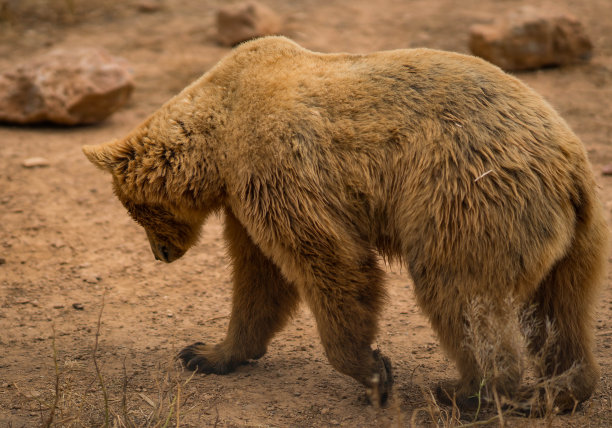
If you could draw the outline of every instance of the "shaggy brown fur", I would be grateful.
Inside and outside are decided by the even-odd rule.
[[[526,85],[480,59],[425,49],[401,50],[361,55],[313,53],[280,36],[245,43],[156,112],[126,138],[96,147],[83,147],[91,162],[113,174],[115,193],[133,217],[145,228],[156,258],[171,263],[195,243],[202,224],[211,212],[222,211],[233,270],[234,291],[228,335],[219,345],[194,344],[180,353],[188,368],[208,373],[227,373],[246,360],[262,356],[273,335],[283,327],[302,298],[314,313],[328,360],[337,369],[376,391],[382,403],[390,391],[392,379],[389,361],[372,347],[385,294],[379,256],[402,261],[410,271],[418,304],[428,316],[446,352],[456,363],[461,377],[455,391],[459,403],[467,405],[483,380],[502,395],[513,398],[520,383],[519,348],[511,337],[501,339],[497,355],[490,355],[494,376],[484,372],[466,338],[471,328],[467,310],[474,300],[485,302],[490,324],[507,325],[509,300],[530,309],[528,318],[538,326],[555,325],[554,344],[547,351],[542,375],[548,377],[574,370],[561,389],[557,403],[565,408],[590,397],[600,373],[593,357],[592,315],[595,293],[604,269],[607,234],[592,174],[582,144],[553,109]],[[535,354],[542,348],[549,330],[543,327],[527,336],[529,350]]]

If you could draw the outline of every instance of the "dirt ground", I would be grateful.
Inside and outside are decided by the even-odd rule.
[[[215,43],[215,11],[224,1],[165,0],[157,11],[144,12],[137,1],[0,0],[0,70],[55,47],[102,46],[132,63],[137,87],[129,104],[102,124],[82,128],[0,125],[0,426],[27,427],[49,424],[55,426],[128,426],[129,419],[139,426],[238,426],[450,426],[448,408],[438,408],[427,398],[437,383],[455,378],[455,368],[441,352],[437,339],[414,302],[409,275],[397,266],[387,267],[389,298],[376,344],[393,360],[396,379],[394,397],[388,409],[379,410],[365,404],[362,387],[332,369],[325,358],[311,314],[304,307],[286,329],[274,339],[266,356],[226,376],[196,375],[181,371],[172,361],[180,348],[196,341],[214,343],[223,337],[228,321],[231,288],[220,219],[214,217],[205,225],[201,242],[182,259],[168,266],[154,260],[143,230],[130,219],[112,193],[109,177],[93,168],[81,153],[80,147],[122,136],[229,51]],[[467,53],[468,27],[489,20],[530,1],[429,0],[402,1],[270,0],[265,2],[285,18],[285,34],[312,50],[357,52],[423,46]],[[602,167],[612,164],[612,4],[607,0],[559,0],[541,2],[543,6],[571,12],[583,21],[596,47],[594,59],[586,65],[518,74],[520,78],[544,95],[561,113],[585,143],[598,180],[608,219],[612,211],[612,176],[603,176]],[[596,312],[596,354],[603,371],[595,396],[574,414],[535,420],[506,416],[502,420],[510,426],[612,426],[612,291],[608,275]],[[47,168],[22,168],[24,158],[43,156],[51,162]],[[495,416],[496,412],[482,413],[480,421]]]

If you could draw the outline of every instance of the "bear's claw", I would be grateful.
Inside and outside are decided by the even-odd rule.
[[[210,357],[214,354],[211,352],[206,352],[206,348],[211,347],[201,342],[197,342],[186,347],[178,353],[178,357],[184,364],[187,369],[206,374],[219,374],[221,375],[229,373],[235,369],[235,365],[221,362],[214,363]],[[211,355],[208,358],[205,354],[207,353]]]
[[[377,373],[374,376],[371,388],[368,388],[367,398],[370,403],[376,403],[383,408],[387,403],[391,393],[393,381],[392,367],[389,358],[388,358],[381,354],[379,350],[373,350],[373,356],[377,363],[378,369]]]

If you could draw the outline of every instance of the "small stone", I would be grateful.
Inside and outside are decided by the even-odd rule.
[[[133,89],[132,74],[126,61],[112,56],[104,50],[91,48],[83,49],[74,49],[56,50],[35,58],[10,70],[0,73],[0,122],[24,124],[47,122],[70,125],[94,123],[103,120],[127,102]]]
[[[66,246],[62,241],[56,241],[52,243],[51,242],[51,246],[56,249],[58,249],[62,248]]]
[[[234,46],[242,42],[259,37],[270,35],[279,34],[281,30],[281,19],[276,13],[267,7],[257,2],[253,1],[226,6],[218,10],[217,15],[217,25],[218,39],[221,44],[228,46]]]
[[[491,25],[476,25],[471,28],[469,46],[472,53],[507,70],[526,70],[549,66],[558,66],[588,61],[592,55],[593,45],[580,21],[572,15],[566,14],[557,14],[541,11],[529,6],[525,6],[505,16],[498,19]]]
[[[603,167],[601,171],[602,175],[607,176],[612,176],[612,164],[611,164]]]
[[[54,305],[53,308],[56,309],[63,309],[64,307],[64,305]]]
[[[73,303],[72,306],[75,310],[84,310],[84,305],[80,303]]]
[[[6,260],[5,258],[1,258],[0,256],[0,265],[2,265],[6,264]]]
[[[141,1],[140,1],[135,5],[138,11],[142,13],[153,13],[157,12],[161,9],[162,5],[159,1],[143,0]]]
[[[91,284],[97,284],[102,278],[102,276],[98,274],[89,273],[85,273],[81,275],[82,281]]]
[[[31,157],[33,158],[28,158],[23,161],[22,164],[23,167],[28,168],[45,167],[49,166],[49,161],[46,159],[42,157]]]

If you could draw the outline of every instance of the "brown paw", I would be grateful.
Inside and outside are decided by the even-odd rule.
[[[239,363],[233,363],[225,362],[218,356],[219,352],[215,346],[207,345],[201,342],[196,342],[180,351],[178,358],[182,360],[187,369],[206,374],[227,374],[235,370]]]
[[[561,414],[573,412],[581,407],[582,403],[575,399],[574,396],[565,389],[559,390],[552,388],[532,388],[526,387],[521,390],[515,399],[508,408],[514,413],[534,418],[540,418],[555,414]]]
[[[460,387],[453,383],[448,383],[446,384],[441,384],[436,387],[435,394],[438,402],[444,405],[451,406],[456,405],[461,411],[468,412],[473,412],[486,407],[494,403],[485,394],[483,390],[479,395],[477,390],[473,394],[462,392]]]

